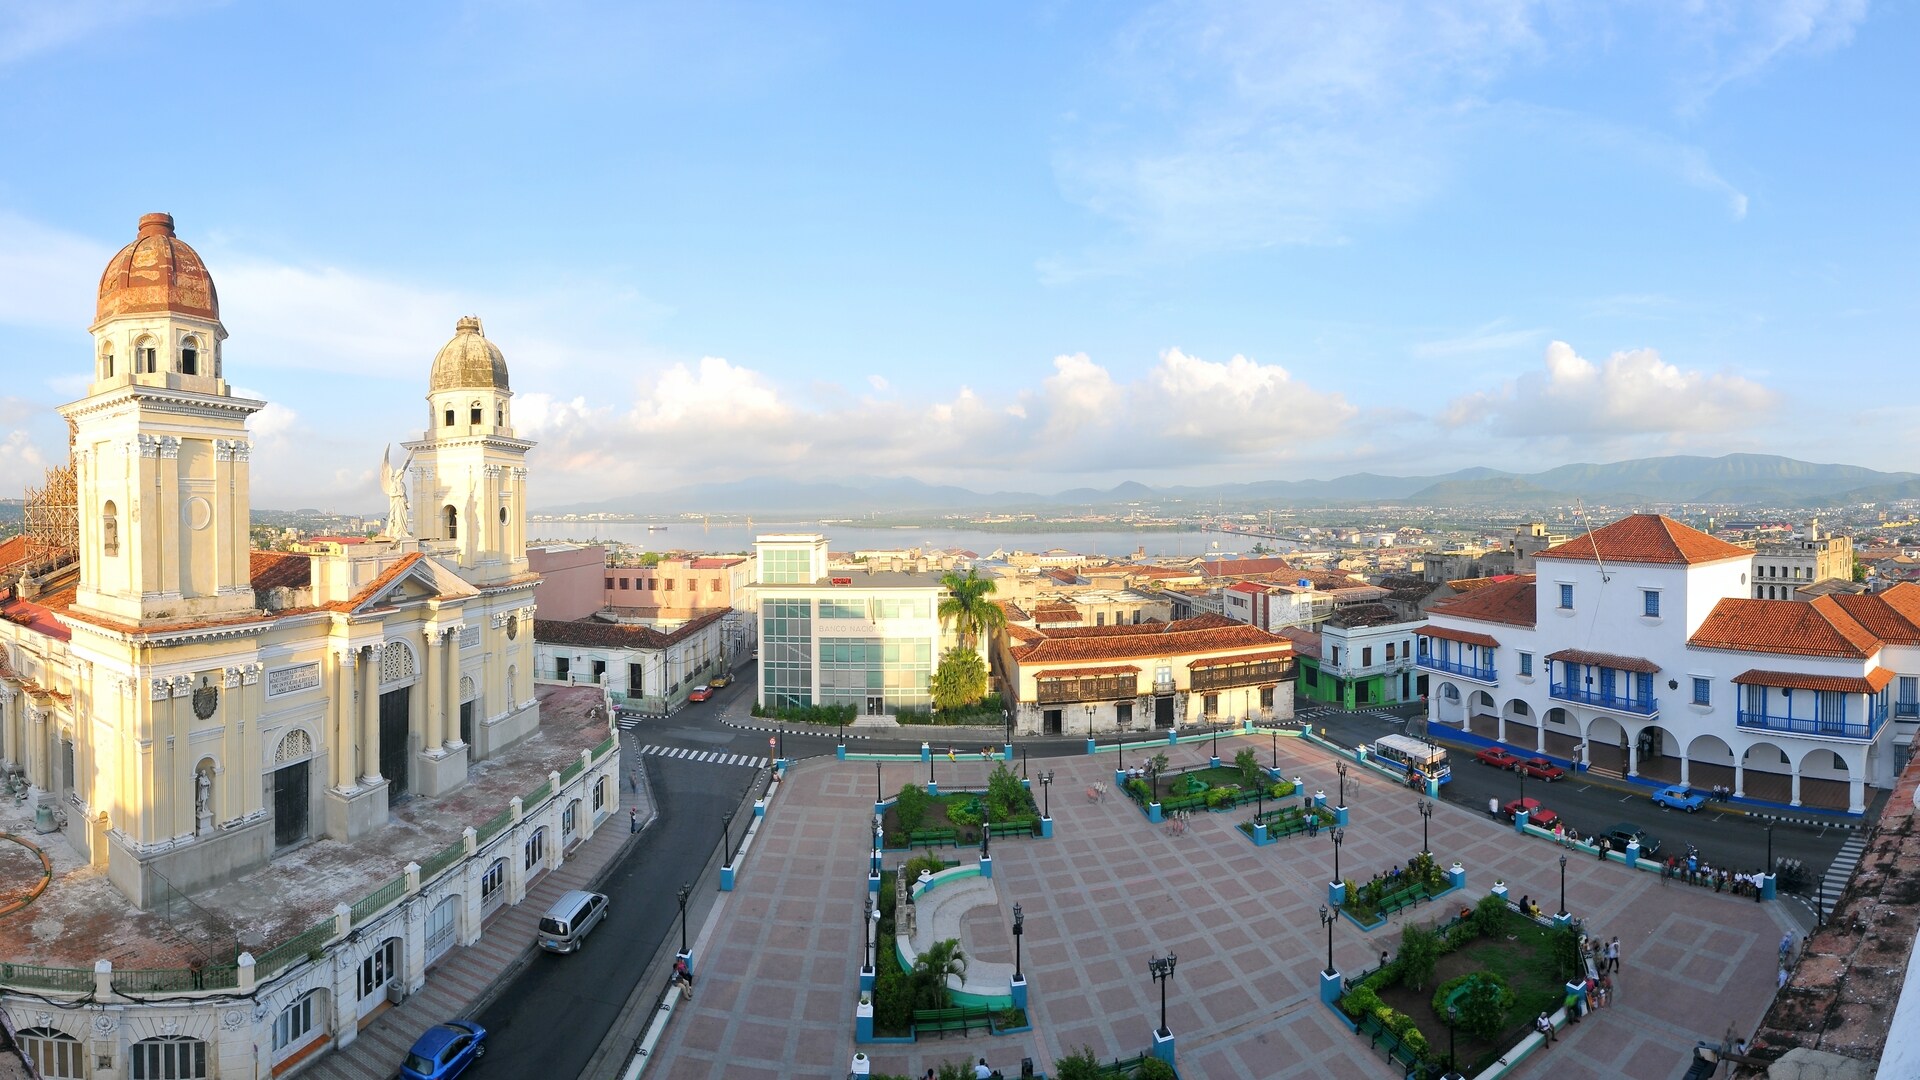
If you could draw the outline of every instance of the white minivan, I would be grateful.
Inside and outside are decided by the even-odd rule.
[[[539,921],[538,943],[544,949],[554,952],[574,952],[581,947],[587,934],[605,917],[609,902],[607,895],[577,890],[565,893],[552,904]]]

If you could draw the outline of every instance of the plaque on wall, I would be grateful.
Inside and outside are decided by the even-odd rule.
[[[321,682],[320,666],[317,661],[271,669],[266,672],[267,688],[266,693],[269,698],[318,688]]]

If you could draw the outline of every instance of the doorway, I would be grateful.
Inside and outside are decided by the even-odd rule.
[[[870,716],[879,716],[885,713],[886,704],[884,696],[878,695],[867,695],[866,700],[866,714]]]
[[[310,798],[310,761],[301,761],[278,768],[273,774],[274,842],[276,848],[285,848],[306,839],[308,834]]]
[[[1063,711],[1059,709],[1048,709],[1043,711],[1043,735],[1056,736],[1062,734],[1062,721]]]
[[[461,742],[469,746],[472,746],[472,733],[474,706],[474,700],[462,701],[460,706],[459,735]]]
[[[1175,722],[1175,701],[1173,696],[1169,695],[1155,697],[1155,726],[1159,729],[1173,729]]]
[[[380,774],[390,782],[389,799],[407,792],[407,771],[410,746],[410,705],[411,687],[386,692],[380,696],[380,726],[379,752]]]

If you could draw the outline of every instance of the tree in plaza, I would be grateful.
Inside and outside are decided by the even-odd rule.
[[[1441,950],[1442,941],[1438,933],[1410,923],[1404,928],[1395,961],[1400,967],[1403,980],[1415,990],[1422,990],[1434,973]]]
[[[1244,787],[1253,788],[1259,785],[1261,770],[1255,752],[1250,749],[1242,749],[1234,756],[1234,763],[1241,775]]]
[[[952,624],[962,648],[976,652],[980,636],[1006,626],[1005,610],[988,598],[997,589],[994,579],[978,577],[978,571],[970,567],[964,576],[952,570],[942,576],[941,583],[948,591],[948,596],[940,601],[937,613],[942,625]]]
[[[963,979],[967,968],[967,959],[961,949],[958,939],[950,938],[933,943],[915,959],[914,974],[916,1008],[933,1009],[950,1007],[951,998],[947,978],[955,974]]]
[[[988,677],[986,666],[978,652],[966,647],[957,647],[944,654],[934,673],[931,685],[932,702],[935,708],[943,710],[962,708],[976,703],[983,699],[987,691]]]

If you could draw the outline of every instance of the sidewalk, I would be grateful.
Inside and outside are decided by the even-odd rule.
[[[620,771],[621,801],[588,841],[575,848],[561,867],[540,877],[520,904],[499,910],[485,926],[480,940],[470,947],[455,948],[428,970],[425,985],[399,1005],[382,1008],[363,1026],[353,1044],[315,1060],[301,1075],[328,1080],[392,1080],[412,1043],[426,1029],[449,1018],[470,1016],[484,1006],[533,952],[538,916],[564,892],[588,887],[640,835],[623,828],[629,809],[638,808],[644,827],[658,817],[642,762],[626,739],[622,740],[623,765]],[[626,778],[632,769],[640,770],[640,791],[626,791]]]

